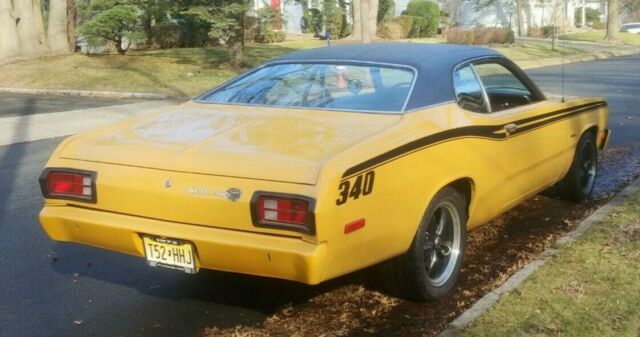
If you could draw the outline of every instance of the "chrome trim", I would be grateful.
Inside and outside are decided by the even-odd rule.
[[[308,60],[299,60],[273,61],[265,63],[231,79],[194,98],[192,102],[206,104],[230,105],[241,106],[264,107],[291,109],[318,110],[350,112],[396,115],[400,115],[406,112],[406,108],[412,96],[414,88],[419,76],[418,70],[414,67],[408,65],[379,62],[333,59],[310,59]],[[230,85],[266,67],[282,64],[306,64],[304,63],[335,64],[370,65],[384,66],[388,67],[401,68],[412,71],[414,76],[406,98],[402,108],[398,111],[361,110],[351,109],[337,109],[313,107],[285,106],[238,103],[220,103],[203,100],[203,97],[209,95],[215,91]]]
[[[491,55],[489,56],[483,56],[470,59],[464,61],[455,66],[451,74],[452,80],[453,93],[457,104],[457,95],[455,90],[454,81],[455,72],[459,69],[467,65],[474,65],[475,62],[486,60],[502,60],[515,66],[517,71],[515,73],[508,67],[498,62],[497,63],[505,68],[514,75],[517,79],[521,81],[534,96],[538,96],[539,100],[530,103],[529,105],[536,104],[547,100],[547,98],[537,85],[529,78],[519,66],[503,55]],[[463,109],[462,110],[476,115],[485,116],[490,116],[494,114],[494,112],[488,113],[479,113]],[[495,113],[500,113],[518,108],[519,107],[515,107],[497,112]],[[525,81],[516,73],[520,73],[525,76]],[[478,78],[481,85],[484,88],[482,81]],[[528,83],[534,87],[532,88],[528,87]],[[490,111],[491,107],[489,107]]]
[[[473,63],[470,63],[469,65],[475,77],[479,84],[482,91],[486,106],[487,110],[486,114],[487,113],[492,113],[491,103],[488,95],[487,92],[486,88],[483,83],[477,72]]]

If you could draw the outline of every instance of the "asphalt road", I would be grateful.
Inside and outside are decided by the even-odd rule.
[[[241,324],[253,324],[259,322],[282,306],[303,301],[323,289],[289,282],[207,271],[192,275],[150,268],[141,259],[74,244],[56,243],[49,240],[39,227],[37,215],[42,205],[37,179],[46,160],[61,139],[46,140],[0,147],[0,337],[37,336],[194,336],[204,327],[226,328]],[[638,122],[640,118],[640,77],[636,74],[640,66],[640,56],[571,65],[566,68],[566,92],[571,95],[604,95],[609,102],[612,111],[613,145],[640,141]],[[558,66],[528,71],[545,91],[555,92],[560,84],[560,75]]]
[[[117,99],[68,96],[54,96],[38,95],[16,94],[0,93],[0,118],[4,117],[21,116],[42,113],[56,112],[83,109],[114,105],[131,103],[140,101],[135,99]]]
[[[612,138],[610,142],[611,146],[640,142],[640,55],[609,59],[592,62],[578,63],[565,65],[565,95],[570,96],[604,96],[609,104],[610,114],[609,124],[613,131]],[[527,72],[545,93],[560,95],[562,91],[562,65],[528,70]]]

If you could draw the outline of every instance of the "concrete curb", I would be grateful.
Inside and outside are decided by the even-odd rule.
[[[533,273],[547,262],[554,256],[560,254],[561,250],[551,248],[547,248],[540,257],[524,266],[524,267],[509,278],[504,284],[485,295],[472,306],[447,325],[444,331],[438,334],[437,337],[456,337],[460,335],[468,325],[495,305],[502,296],[511,292],[518,287]],[[640,178],[638,178],[609,201],[581,222],[578,227],[564,235],[555,242],[559,245],[565,245],[575,241],[595,225],[599,223],[617,207],[621,205],[631,196],[640,191]]]
[[[46,89],[36,89],[14,88],[0,88],[0,93],[30,94],[33,95],[47,95],[70,96],[92,97],[105,98],[117,98],[121,99],[128,98],[134,98],[154,100],[160,100],[167,99],[168,95],[161,93],[147,93],[125,92],[96,91],[78,90],[68,90]]]

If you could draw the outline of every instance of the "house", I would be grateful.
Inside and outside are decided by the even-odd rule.
[[[520,30],[522,35],[526,35],[529,27],[540,27],[552,25],[569,28],[575,26],[574,12],[576,8],[583,6],[600,9],[606,1],[592,0],[525,0],[520,12],[520,20],[518,20],[518,13],[515,0],[461,0],[456,12],[451,14],[452,24],[465,28],[470,28],[478,26],[511,28],[516,32]],[[409,0],[396,0],[396,15],[400,15],[407,7]],[[441,8],[445,7],[445,0],[436,0]],[[523,24],[518,28],[518,22]]]
[[[303,19],[305,11],[311,8],[317,8],[321,5],[319,0],[304,1],[288,0],[252,0],[250,14],[261,8],[267,7],[271,7],[280,11],[285,21],[281,30],[289,34],[298,34],[303,33]]]

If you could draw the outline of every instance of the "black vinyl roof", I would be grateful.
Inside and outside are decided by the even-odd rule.
[[[411,67],[416,69],[417,76],[412,94],[405,110],[410,110],[444,102],[455,100],[455,94],[453,90],[453,68],[461,63],[473,59],[485,57],[505,57],[495,50],[486,48],[460,45],[412,43],[379,43],[377,44],[352,44],[302,50],[286,54],[273,60],[272,62],[307,62],[311,61],[350,62],[366,62],[391,64]]]

